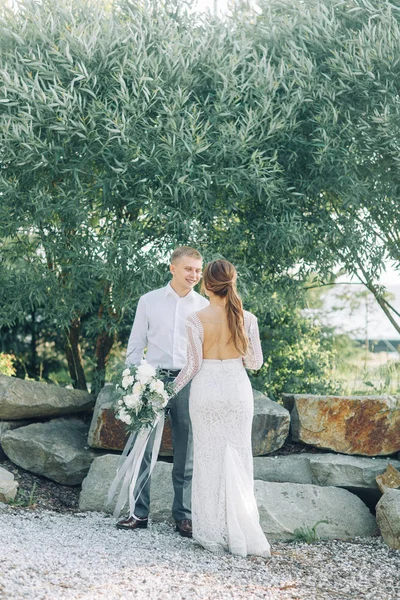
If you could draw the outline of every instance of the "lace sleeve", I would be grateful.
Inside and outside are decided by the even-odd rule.
[[[245,367],[249,369],[256,370],[260,369],[263,364],[263,357],[259,333],[257,318],[252,314],[245,311],[245,327],[249,342],[249,346],[248,351],[243,360]]]
[[[187,345],[187,361],[185,366],[176,378],[173,383],[174,394],[177,394],[197,373],[200,369],[202,362],[202,327],[200,321],[195,313],[188,316],[186,323]]]

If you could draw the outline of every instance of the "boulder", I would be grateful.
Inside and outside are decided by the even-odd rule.
[[[67,485],[79,485],[86,475],[92,462],[99,454],[95,451],[88,448],[87,444],[88,424],[75,417],[70,419],[64,418],[54,419],[44,423],[36,423],[6,432],[3,437],[2,444],[5,453],[11,461],[26,470],[46,477],[59,483]]]
[[[383,494],[386,490],[391,488],[396,489],[400,489],[400,472],[398,468],[396,468],[397,464],[397,461],[391,461],[388,465],[384,473],[379,474],[376,478],[376,483]],[[396,462],[396,466],[392,463]]]
[[[303,452],[302,453],[283,456],[267,457],[257,457],[253,458],[254,470],[254,479],[275,482],[304,483],[326,486],[332,486],[357,489],[379,490],[375,477],[385,472],[388,464],[392,464],[395,468],[400,468],[400,462],[389,458],[379,458],[344,455],[345,454]]]
[[[389,463],[398,469],[400,466],[400,462],[386,458],[377,458],[342,455],[327,453],[328,454],[311,455],[309,460],[313,478],[313,483],[323,486],[333,486],[357,488],[372,489],[379,490],[376,480],[377,475],[384,473]]]
[[[400,398],[393,396],[358,396],[339,397],[335,396],[293,395],[283,394],[283,401],[286,408],[291,411],[291,433],[293,441],[299,441],[309,445],[351,455],[356,454],[368,456],[389,455],[397,452],[400,448]]]
[[[86,511],[96,511],[112,513],[116,504],[106,505],[108,490],[115,476],[116,470],[121,456],[108,454],[97,458],[93,461],[88,474],[82,484],[82,489],[79,500],[79,509]],[[150,516],[153,521],[161,521],[168,520],[171,516],[171,510],[173,499],[172,474],[172,464],[160,461],[158,461],[155,466],[151,480],[151,493]]]
[[[377,534],[377,528],[375,519],[363,502],[356,496],[344,489],[332,487],[323,487],[307,484],[281,483],[268,482],[255,480],[255,494],[259,510],[261,527],[269,540],[292,540],[296,529],[312,529],[318,521],[328,521],[317,526],[317,532],[321,539],[338,539],[347,540],[357,537],[367,537]]]
[[[290,421],[290,414],[285,408],[270,399],[259,391],[253,390],[254,404],[254,414],[252,428],[252,442],[253,456],[261,456],[275,451],[283,446],[289,433]]]
[[[394,489],[388,489],[383,495],[376,507],[376,515],[377,523],[380,529],[383,539],[388,546],[396,550],[400,550],[400,490]]]
[[[18,483],[14,480],[14,475],[5,469],[0,466],[0,502],[8,503],[12,500],[14,500],[17,493],[18,487]]]
[[[95,397],[84,391],[63,388],[58,386],[10,377],[0,374],[0,420],[26,419],[57,416],[83,412],[94,407]]]
[[[310,459],[313,455],[306,453],[296,454],[284,456],[266,457],[256,457],[253,459],[254,471],[254,479],[272,482],[284,482],[308,484],[314,483],[310,466]]]
[[[89,430],[88,439],[88,443],[90,447],[108,450],[122,451],[129,436],[126,432],[125,424],[116,418],[113,408],[113,386],[106,384],[99,394],[97,398]],[[172,456],[172,435],[170,419],[167,416],[164,428],[160,451],[160,456]]]
[[[20,420],[18,421],[0,421],[0,460],[4,459],[5,458],[5,454],[3,451],[1,446],[2,438],[5,432],[20,427],[30,424],[30,420]]]
[[[252,432],[253,455],[257,456],[267,454],[276,450],[283,446],[288,435],[290,423],[290,416],[287,410],[258,391],[253,390],[254,400],[254,414]],[[123,423],[116,419],[112,406],[113,402],[113,387],[107,384],[101,391],[97,399],[88,436],[88,444],[94,448],[123,451],[128,436]],[[172,435],[170,418],[167,417],[164,430],[159,456],[172,456]]]

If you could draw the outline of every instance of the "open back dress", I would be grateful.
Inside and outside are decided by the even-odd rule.
[[[258,509],[254,495],[253,464],[251,437],[254,404],[252,390],[246,369],[260,369],[263,360],[256,316],[244,310],[244,326],[249,342],[247,356],[222,360],[203,358],[204,326],[196,313],[189,315],[186,322],[188,341],[187,348],[187,363],[174,382],[175,394],[191,380],[189,408],[193,432],[194,455],[192,489],[192,516],[193,538],[207,550],[219,554],[229,552],[242,556],[253,555],[270,557],[270,546],[260,526]]]

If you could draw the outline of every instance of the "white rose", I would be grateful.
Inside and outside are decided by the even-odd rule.
[[[150,384],[150,389],[155,392],[161,394],[164,390],[164,383],[160,380],[152,380]]]
[[[132,419],[130,415],[123,409],[121,409],[118,413],[118,419],[125,423],[129,425],[132,423]]]
[[[133,386],[132,390],[134,394],[139,395],[143,392],[145,386],[139,381],[137,381]]]
[[[122,386],[125,390],[126,389],[133,384],[134,380],[134,377],[132,376],[127,376],[122,379]]]
[[[131,369],[127,368],[122,372],[122,376],[125,377],[129,376],[130,374],[130,370]]]
[[[145,361],[142,361],[141,365],[137,368],[137,380],[144,384],[148,382],[150,379],[156,375],[156,369],[151,365]]]
[[[141,401],[138,395],[134,394],[130,394],[124,397],[125,404],[128,408],[135,409],[137,410],[140,405],[141,405]]]

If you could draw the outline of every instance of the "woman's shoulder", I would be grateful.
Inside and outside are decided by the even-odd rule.
[[[200,317],[198,315],[203,311],[201,310],[189,314],[186,318],[186,324],[192,327],[196,328],[200,327],[201,323]]]
[[[244,319],[245,323],[251,323],[257,321],[257,317],[252,313],[250,311],[244,310],[243,311]]]

